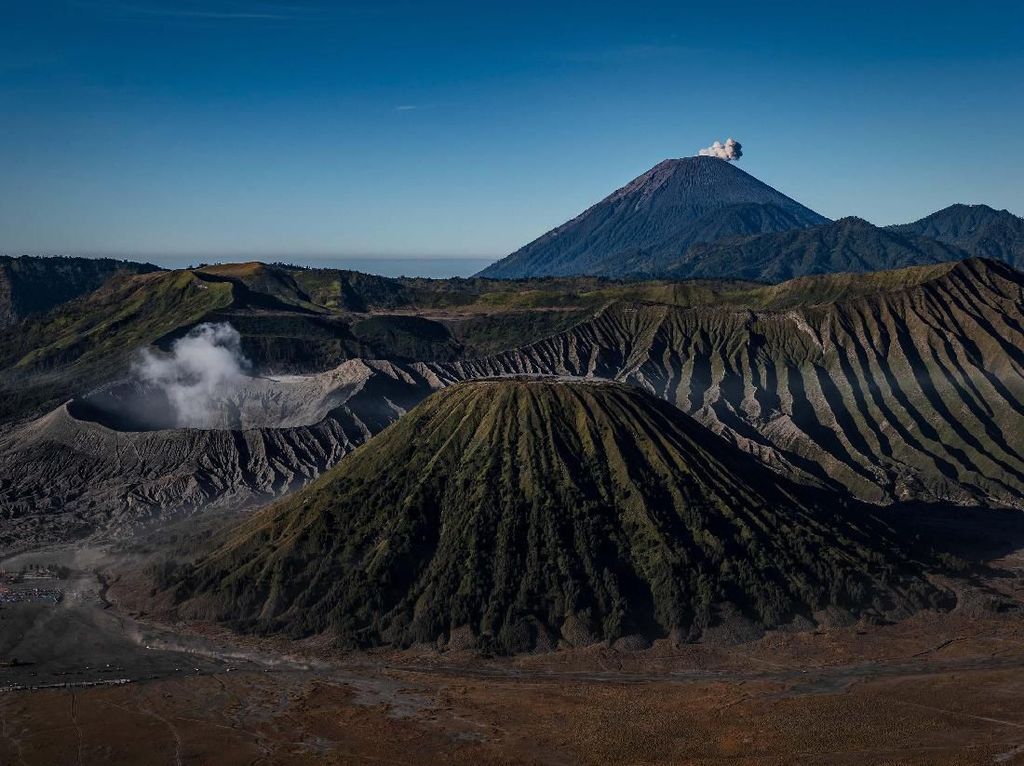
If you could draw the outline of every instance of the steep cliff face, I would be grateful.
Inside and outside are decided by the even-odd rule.
[[[169,584],[185,612],[231,621],[237,628],[302,636],[325,633],[350,646],[444,641],[455,635],[503,653],[631,636],[695,638],[718,621],[723,610],[737,610],[756,628],[781,625],[801,616],[807,625],[822,610],[837,609],[879,615],[944,604],[946,597],[927,583],[894,533],[864,509],[840,510],[772,473],[671,406],[633,387],[580,381],[506,380],[460,383],[434,395],[305,490],[241,523],[215,552],[171,577]]]
[[[914,499],[1024,506],[1024,315],[1024,276],[1001,263],[971,259],[958,264],[873,275],[874,290],[860,291],[865,282],[844,275],[798,281],[763,290],[759,302],[774,309],[669,306],[619,303],[572,329],[516,350],[447,367],[448,374],[459,377],[535,373],[601,377],[630,382],[668,400],[716,432],[793,478],[850,490],[856,497],[880,503]],[[815,294],[828,299],[814,306]],[[849,287],[853,297],[838,297]]]

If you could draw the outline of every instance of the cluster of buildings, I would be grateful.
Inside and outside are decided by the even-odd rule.
[[[17,572],[0,570],[0,604],[23,603],[41,603],[58,604],[63,600],[64,594],[63,589],[45,583],[54,582],[62,577],[62,573],[57,567],[47,566],[33,566]]]

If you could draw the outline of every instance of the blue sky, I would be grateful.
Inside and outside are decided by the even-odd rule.
[[[0,0],[0,253],[177,254],[218,257],[504,255],[575,214],[663,158],[689,155],[716,139],[734,136],[745,144],[741,167],[827,216],[859,215],[879,224],[909,221],[956,201],[983,202],[1024,215],[1024,151],[1018,141],[1024,119],[1024,11],[1016,3],[732,3],[728,4],[563,2],[248,2],[229,0]]]

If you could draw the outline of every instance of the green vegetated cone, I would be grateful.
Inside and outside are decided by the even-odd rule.
[[[785,481],[665,402],[619,384],[520,379],[465,382],[435,394],[305,490],[245,521],[214,553],[168,578],[184,613],[225,619],[241,630],[301,636],[326,633],[351,646],[434,644],[512,652],[621,639],[630,642],[669,635],[693,640],[721,622],[739,619],[753,629],[808,622],[821,613],[879,616],[946,604],[947,595],[929,584],[894,532],[865,507],[842,509],[831,498]]]

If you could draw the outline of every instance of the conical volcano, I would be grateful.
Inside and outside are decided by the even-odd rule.
[[[509,379],[461,383],[432,396],[308,488],[251,518],[212,554],[175,575],[173,588],[184,613],[230,621],[237,629],[300,636],[328,633],[347,645],[406,645],[470,636],[480,645],[511,652],[564,643],[576,645],[634,635],[696,637],[729,612],[761,627],[777,626],[834,606],[849,612],[880,614],[938,604],[944,596],[927,584],[890,529],[863,509],[850,512],[823,506],[669,405],[638,390],[616,384]]]
[[[692,243],[713,241],[730,236],[782,231],[822,224],[828,220],[728,162],[711,156],[665,160],[586,211],[482,271],[479,276],[505,278],[583,274],[617,274],[617,261],[657,261],[662,258],[678,258]]]

